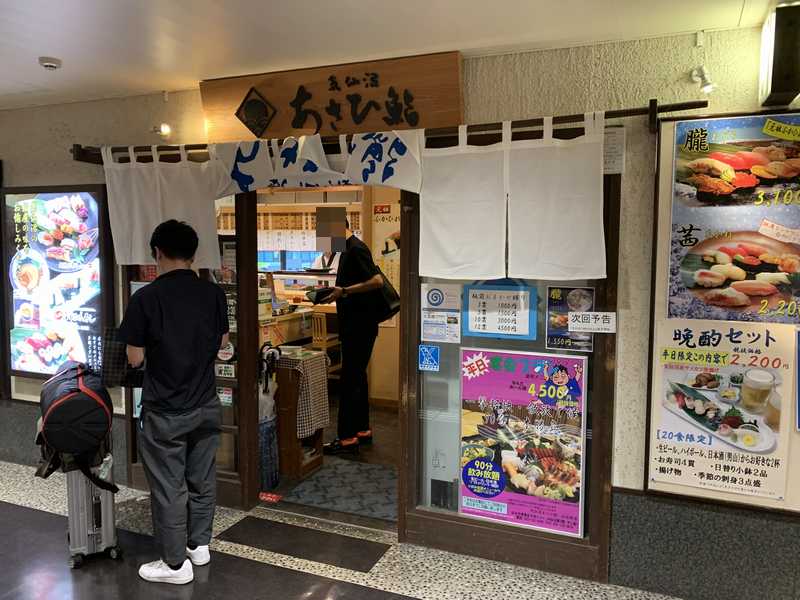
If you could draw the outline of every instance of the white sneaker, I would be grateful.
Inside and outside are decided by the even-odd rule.
[[[210,553],[208,544],[202,546],[198,546],[194,551],[187,547],[187,555],[192,564],[196,566],[202,566],[207,565],[210,561]]]
[[[194,578],[193,570],[191,562],[187,559],[178,570],[173,570],[162,560],[156,561],[142,565],[139,570],[139,576],[143,579],[151,582],[177,584],[180,585],[192,582]]]

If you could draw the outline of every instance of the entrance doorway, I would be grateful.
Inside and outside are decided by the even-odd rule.
[[[238,411],[240,420],[249,412],[258,423],[258,447],[240,448],[240,452],[257,452],[260,477],[258,500],[268,508],[381,529],[396,529],[398,514],[397,480],[400,461],[399,398],[401,337],[399,315],[381,325],[368,370],[372,444],[359,444],[359,450],[323,457],[322,445],[337,438],[337,420],[342,400],[341,373],[342,356],[335,305],[313,305],[306,296],[307,291],[335,285],[337,264],[316,249],[316,208],[343,207],[354,234],[370,248],[375,263],[401,294],[400,275],[401,239],[399,190],[352,186],[309,190],[265,190],[218,202],[218,224],[224,269],[215,277],[229,295],[231,323],[246,328],[244,313],[257,309],[258,346],[280,348],[282,357],[276,377],[277,388],[273,412]],[[298,427],[305,410],[319,411],[322,402],[326,426],[312,429]],[[327,366],[323,379],[302,361],[320,353],[326,356]],[[258,282],[257,298],[244,297],[241,284],[248,269]],[[250,402],[240,389],[222,387],[219,397],[240,403]],[[254,203],[253,221],[241,214],[244,201]],[[234,334],[236,363],[246,359]],[[269,462],[278,455],[277,470]],[[289,357],[300,357],[289,365]],[[240,371],[238,385],[244,384]]]

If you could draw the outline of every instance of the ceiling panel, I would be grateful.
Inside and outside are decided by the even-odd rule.
[[[672,0],[666,3],[653,0],[505,0],[499,3],[482,0],[406,0],[402,3],[355,0],[296,0],[292,2],[273,0],[72,0],[58,3],[50,0],[0,0],[0,108],[130,95],[195,87],[201,79],[456,49],[470,55],[518,49],[534,49],[656,36],[700,30],[756,26],[763,20],[769,0]],[[57,56],[65,62],[62,70],[48,73],[36,63],[39,55]]]

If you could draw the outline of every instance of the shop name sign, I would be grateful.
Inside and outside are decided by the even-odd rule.
[[[420,56],[280,72],[200,82],[201,93],[210,142],[234,141],[253,138],[278,138],[319,133],[323,135],[452,126],[462,123],[461,57],[458,51]]]

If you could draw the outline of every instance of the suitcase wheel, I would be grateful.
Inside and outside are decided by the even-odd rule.
[[[68,564],[71,569],[79,569],[83,566],[84,558],[83,554],[77,554],[69,558]]]
[[[111,559],[116,560],[122,560],[123,556],[122,550],[117,546],[108,549],[108,555]]]

